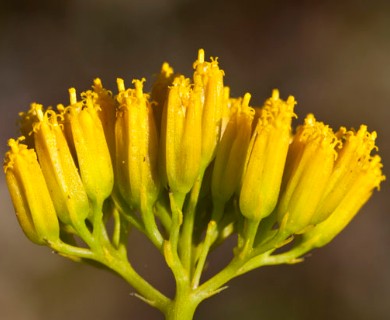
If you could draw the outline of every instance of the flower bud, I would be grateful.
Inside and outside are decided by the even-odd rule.
[[[180,75],[174,80],[172,85],[169,90],[167,102],[164,107],[161,135],[161,156],[160,160],[162,177],[168,184],[170,189],[176,192],[185,193],[189,192],[199,174],[201,154],[201,134],[202,130],[201,123],[202,112],[201,107],[202,95],[201,88],[197,85],[191,88],[189,80]]]
[[[10,139],[8,143],[11,149],[7,152],[4,167],[7,183],[18,220],[21,227],[25,234],[32,242],[43,245],[50,241],[57,241],[59,238],[59,224],[53,203],[50,197],[49,191],[37,160],[35,152],[31,149],[27,149],[27,145],[19,144],[20,139],[16,140]]]
[[[335,210],[347,193],[356,182],[361,173],[363,166],[367,166],[371,158],[370,153],[375,147],[376,132],[368,133],[366,126],[362,125],[357,132],[349,131],[342,127],[336,134],[342,142],[342,146],[338,148],[337,158],[334,167],[323,194],[322,198],[317,207],[316,212],[311,221],[312,224],[317,224],[323,221]]]
[[[227,202],[237,189],[239,185],[246,157],[247,150],[251,135],[251,129],[254,112],[254,110],[248,106],[250,97],[248,92],[242,100],[238,100],[232,108],[237,109],[233,111],[217,149],[216,154],[212,177],[212,195],[215,200],[223,203]]]
[[[35,149],[37,153],[40,165],[59,219],[64,223],[74,225],[84,221],[89,213],[89,204],[86,192],[76,166],[73,159],[63,132],[60,125],[57,120],[58,115],[54,111],[48,110],[44,114],[41,107],[36,106],[36,113],[39,120],[33,125],[34,135]]]
[[[343,230],[372,195],[374,188],[379,189],[380,183],[386,179],[382,172],[381,158],[377,155],[371,157],[366,154],[366,157],[355,158],[350,161],[350,170],[354,180],[350,180],[348,184],[348,189],[344,189],[343,186],[335,192],[342,193],[342,197],[337,197],[338,202],[330,216],[325,220],[306,232],[303,236],[303,241],[310,244],[313,247],[322,247],[328,243]],[[359,146],[364,149],[364,144]],[[337,184],[334,188],[338,189]]]
[[[206,168],[213,159],[215,155],[216,147],[220,140],[221,134],[222,120],[224,105],[224,89],[223,80],[224,72],[219,68],[217,59],[207,62],[204,61],[204,50],[200,48],[198,55],[198,59],[194,64],[194,83],[201,88],[202,100],[202,136],[201,151],[202,157],[201,159],[203,168]]]
[[[253,132],[249,148],[247,154],[247,158],[242,180],[239,202],[241,212],[247,218],[253,220],[259,220],[269,215],[274,209],[277,203],[291,134],[291,122],[294,115],[294,106],[296,102],[291,95],[286,101],[280,100],[278,91],[274,90],[271,98],[265,102],[265,106],[261,109],[254,132]]]
[[[66,119],[66,125],[69,125],[71,132],[72,140],[76,153],[79,170],[84,187],[89,199],[96,203],[102,204],[105,199],[110,195],[113,188],[114,178],[110,155],[105,136],[102,124],[97,114],[98,108],[93,102],[93,94],[90,90],[83,94],[85,101],[77,103],[76,92],[72,87],[69,91],[70,95],[70,106],[64,110],[64,116]]]
[[[289,149],[283,181],[283,189],[277,210],[279,221],[285,220],[284,228],[287,232],[294,233],[302,232],[304,228],[310,225],[314,214],[332,173],[336,156],[335,147],[339,142],[333,131],[322,123],[316,121],[313,115],[307,115],[304,125],[299,127],[291,145]]]
[[[135,88],[126,90],[122,79],[118,79],[118,85],[119,93],[117,99],[120,106],[118,111],[115,130],[116,134],[116,165],[118,184],[120,192],[124,199],[128,199],[129,205],[138,208],[144,205],[153,205],[158,195],[160,184],[158,174],[158,142],[156,128],[152,109],[147,95],[143,93],[143,81],[134,80]]]

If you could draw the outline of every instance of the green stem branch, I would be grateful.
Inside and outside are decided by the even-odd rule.
[[[187,208],[184,213],[182,230],[179,247],[180,251],[180,255],[184,268],[192,275],[193,263],[192,259],[193,251],[193,234],[196,208],[202,183],[204,172],[204,170],[202,170],[197,179],[191,191],[189,200]]]

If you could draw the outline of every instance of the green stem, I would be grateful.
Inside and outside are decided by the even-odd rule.
[[[122,227],[121,226],[121,219],[119,211],[115,208],[114,207],[112,214],[114,221],[114,225],[112,238],[112,242],[115,248],[119,248],[120,244],[121,234]]]
[[[217,238],[218,234],[217,225],[221,218],[225,207],[225,203],[220,201],[215,201],[213,206],[213,210],[212,214],[211,219],[207,227],[205,238],[202,244],[201,251],[196,266],[192,281],[192,288],[198,287],[203,269],[212,244],[214,243]]]
[[[93,207],[94,211],[93,222],[93,234],[89,231],[85,224],[80,222],[75,228],[80,237],[81,237],[90,248],[81,248],[69,245],[62,242],[49,243],[47,244],[60,254],[72,259],[87,259],[96,261],[106,266],[117,273],[124,279],[140,294],[142,299],[147,303],[165,313],[170,300],[139,275],[133,268],[128,260],[125,249],[117,249],[113,246],[108,238],[104,223],[102,219],[102,207],[97,205]],[[117,239],[122,241],[125,239]]]
[[[204,267],[212,242],[213,238],[214,240],[216,239],[215,234],[216,236],[217,225],[216,221],[213,220],[209,222],[206,233],[205,239],[202,245],[201,251],[198,262],[197,262],[195,270],[192,281],[192,288],[194,288],[198,287],[200,280]]]
[[[192,320],[196,309],[201,300],[197,299],[197,297],[193,295],[191,290],[188,284],[188,281],[182,283],[178,283],[175,299],[171,301],[167,309],[166,316],[165,320]]]
[[[171,215],[169,209],[169,204],[163,203],[163,202],[159,200],[156,202],[155,209],[155,213],[158,218],[160,221],[166,232],[166,234],[170,234],[171,227],[172,221]]]
[[[243,246],[239,255],[240,255],[241,259],[243,259],[250,254],[253,248],[254,241],[256,236],[260,220],[252,220],[246,219],[245,222],[244,238],[244,242]]]
[[[180,228],[182,224],[183,220],[183,215],[182,210],[185,198],[185,194],[175,193],[170,193],[170,202],[172,214],[172,222],[170,235],[169,240],[170,243],[173,251],[177,252],[178,245],[180,232]]]
[[[253,249],[251,253],[251,257],[259,256],[260,255],[268,251],[277,249],[285,245],[294,239],[293,238],[289,232],[287,232],[280,230],[273,236],[273,237],[269,239],[269,241],[262,243]]]
[[[199,297],[201,301],[214,295],[215,295],[225,288],[220,288],[224,285],[229,281],[238,275],[238,270],[243,266],[246,261],[239,258],[240,257],[235,257],[226,267],[217,274],[194,290],[194,294]]]
[[[54,250],[54,251],[63,256],[73,260],[90,259],[95,259],[96,257],[94,253],[90,249],[73,246],[60,241],[57,242],[48,242],[48,246]]]
[[[190,272],[191,275],[193,267],[192,263],[193,245],[193,235],[195,216],[196,208],[202,183],[204,172],[204,170],[202,170],[197,179],[191,191],[189,201],[187,208],[184,213],[184,219],[183,223],[182,230],[179,247],[180,251],[180,255],[184,268]]]
[[[172,220],[171,231],[169,236],[169,240],[164,242],[163,251],[164,257],[168,266],[172,271],[176,281],[188,275],[183,266],[178,254],[178,243],[179,237],[180,227],[182,223],[182,213],[181,209],[184,203],[185,195],[176,193],[170,193],[170,202],[172,214]]]
[[[99,242],[103,242],[110,243],[110,240],[107,233],[103,220],[103,201],[95,201],[97,202],[92,202],[93,218],[93,235],[94,239],[98,239]]]
[[[164,240],[157,226],[152,206],[150,205],[142,205],[141,203],[141,214],[148,237],[155,246],[160,250],[162,250],[162,246]]]
[[[313,249],[313,246],[308,243],[302,243],[296,247],[284,253],[279,254],[275,255],[271,255],[272,252],[262,254],[251,259],[240,268],[239,273],[240,275],[262,266],[276,265],[285,264],[293,264],[301,262],[304,259],[300,259],[304,254]]]

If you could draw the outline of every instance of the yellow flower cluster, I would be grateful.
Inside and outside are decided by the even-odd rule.
[[[144,93],[144,79],[133,81],[134,88],[126,88],[123,79],[117,80],[118,92],[115,96],[103,87],[99,79],[94,80],[93,89],[83,93],[78,101],[75,89],[69,89],[70,101],[68,106],[60,105],[55,109],[32,104],[29,111],[21,114],[21,130],[23,137],[9,140],[10,149],[6,154],[4,168],[8,185],[20,225],[30,240],[40,244],[60,238],[60,229],[67,227],[76,228],[87,220],[93,222],[98,208],[105,210],[105,201],[110,198],[114,203],[131,211],[143,213],[164,202],[170,193],[186,196],[193,188],[199,177],[203,178],[200,201],[207,201],[214,206],[223,206],[229,203],[239,211],[238,221],[244,219],[257,222],[272,216],[277,226],[288,234],[302,234],[316,246],[321,246],[328,242],[344,228],[384,179],[380,157],[371,154],[375,147],[376,132],[369,133],[364,125],[357,131],[341,128],[336,132],[309,114],[294,133],[291,127],[296,102],[292,96],[283,101],[276,89],[261,109],[251,107],[249,93],[240,98],[231,98],[223,82],[224,74],[215,58],[205,62],[203,50],[199,50],[199,56],[194,65],[193,80],[176,73],[166,62],[150,93]]]

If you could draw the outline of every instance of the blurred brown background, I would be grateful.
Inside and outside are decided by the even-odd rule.
[[[129,85],[134,77],[150,77],[159,70],[162,61],[169,61],[176,69],[189,75],[199,47],[204,47],[207,56],[219,56],[233,95],[241,95],[247,91],[252,92],[254,104],[261,104],[274,87],[280,88],[283,98],[292,93],[298,101],[297,111],[300,122],[309,111],[336,129],[340,125],[357,128],[363,122],[379,134],[378,143],[388,177],[390,165],[390,2],[349,0],[330,1],[134,0],[20,0],[0,0],[0,151],[5,153],[7,138],[17,136],[16,115],[34,101],[49,105],[67,101],[67,88],[74,85],[79,91],[88,89],[96,76],[101,77],[105,85],[114,89],[116,77],[124,77]],[[325,319],[341,320],[390,319],[390,209],[389,184],[385,181],[381,191],[374,196],[348,228],[328,246],[314,252],[303,264],[259,269],[231,282],[229,289],[202,304],[196,315],[196,319],[288,320]],[[47,248],[35,246],[25,238],[17,224],[2,174],[0,178],[1,206],[0,235],[0,318],[6,320],[163,319],[158,313],[131,296],[132,289],[112,274],[68,261],[51,253]],[[150,245],[135,235],[130,249],[137,270],[166,292],[172,292],[171,278],[157,255],[148,256]]]

